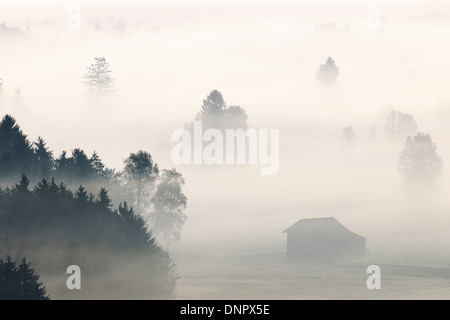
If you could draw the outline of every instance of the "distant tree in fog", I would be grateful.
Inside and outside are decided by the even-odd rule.
[[[22,96],[22,92],[20,88],[18,87],[17,86],[15,93],[13,103],[14,108],[19,109],[17,108],[22,108],[24,105],[23,97]]]
[[[425,187],[434,185],[441,172],[443,162],[436,152],[436,146],[429,135],[425,133],[418,133],[414,138],[408,137],[406,140],[404,149],[400,155],[399,164],[399,170],[403,177],[406,185],[425,186]]]
[[[157,177],[158,177],[159,171],[158,165],[153,162],[151,155],[147,152],[141,150],[136,153],[131,153],[129,157],[124,160],[125,166],[124,170],[125,178],[132,187],[134,191],[136,207],[137,213],[142,213],[142,200],[152,188]]]
[[[232,105],[228,107],[221,93],[217,90],[212,90],[208,96],[203,101],[200,112],[197,115],[195,120],[199,120],[202,121],[204,127],[220,129],[228,129],[239,128],[246,129],[248,117],[245,109],[239,106]]]
[[[98,98],[105,95],[110,94],[114,92],[113,83],[114,85],[114,80],[111,76],[111,72],[109,65],[104,57],[94,57],[94,63],[87,67],[87,71],[84,76],[85,82],[84,82],[87,86],[90,94],[94,97]]]
[[[38,171],[37,174],[41,177],[49,177],[54,167],[53,153],[47,148],[46,143],[43,139],[39,136],[36,142],[34,142],[34,151],[37,162],[36,167]]]
[[[50,300],[42,283],[39,281],[39,277],[30,266],[31,264],[26,262],[25,257],[19,265],[8,256],[6,256],[6,259],[0,259],[0,300]]]
[[[158,232],[158,236],[167,240],[179,239],[181,230],[186,218],[184,211],[186,206],[187,200],[182,191],[184,180],[181,174],[174,169],[170,170],[164,170],[162,176],[159,175],[159,167],[148,152],[140,151],[130,154],[128,158],[124,160],[124,171],[117,171],[106,168],[99,155],[94,151],[90,157],[80,148],[73,149],[70,155],[64,150],[58,157],[54,157],[45,140],[40,137],[32,144],[11,115],[6,115],[0,123],[0,188],[8,186],[24,173],[33,180],[39,180],[37,192],[41,191],[54,193],[55,189],[62,188],[63,192],[67,191],[66,186],[56,185],[54,178],[68,183],[69,188],[78,189],[74,197],[78,202],[93,205],[96,197],[79,185],[84,185],[90,188],[94,186],[103,187],[98,195],[100,206],[110,208],[113,199],[120,199],[132,203],[136,213],[145,217],[152,226]],[[23,178],[17,190],[24,190],[28,188],[29,180]],[[112,194],[112,199],[106,198],[106,190]]]
[[[320,65],[319,69],[317,72],[316,76],[318,80],[322,83],[327,84],[331,84],[336,83],[337,79],[339,75],[339,70],[335,63],[335,61],[330,57],[328,57],[327,62],[326,60],[325,64]]]
[[[221,93],[217,90],[212,90],[208,96],[203,101],[203,103],[201,107],[201,114],[205,116],[221,116],[223,112],[224,112],[226,108],[226,104]]]
[[[354,142],[356,135],[354,134],[352,126],[348,126],[343,129],[342,137],[341,135],[341,141],[343,145],[350,145]]]
[[[4,103],[4,99],[3,84],[3,80],[4,79],[0,78],[0,112],[2,111]]]
[[[173,240],[179,240],[181,230],[187,218],[184,210],[186,209],[187,199],[185,195],[182,191],[182,187],[185,183],[185,182],[181,174],[174,169],[169,170],[163,170],[161,178],[159,182],[155,193],[152,199],[153,207],[153,211],[150,216],[150,220],[153,233],[160,238],[164,238],[168,241]]]
[[[408,136],[415,135],[418,131],[418,126],[414,118],[411,114],[403,113],[395,110],[391,110],[387,117],[385,126],[385,130],[389,137],[395,138],[397,137],[404,138]]]
[[[232,105],[227,108],[227,109],[225,113],[225,121],[224,119],[225,127],[226,129],[231,128],[236,128],[247,129],[248,125],[247,124],[248,116],[244,108],[237,106]]]

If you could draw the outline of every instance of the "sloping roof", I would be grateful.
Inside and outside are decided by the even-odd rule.
[[[323,232],[338,234],[339,233],[350,233],[361,238],[366,239],[366,238],[359,235],[351,231],[339,222],[333,217],[326,217],[324,218],[301,219],[295,223],[285,230],[284,229],[283,233],[294,232],[298,232],[300,233],[306,231],[309,233],[314,232],[324,233]]]

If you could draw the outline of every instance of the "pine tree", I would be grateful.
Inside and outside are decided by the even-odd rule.
[[[96,97],[99,97],[103,95],[110,94],[114,92],[113,86],[114,82],[110,75],[112,71],[110,70],[109,65],[104,57],[94,57],[94,63],[87,67],[87,71],[84,76],[85,82],[84,82],[88,87],[89,93]]]
[[[93,176],[93,170],[92,166],[91,161],[86,154],[82,149],[77,148],[72,151],[72,168],[71,168],[74,174],[74,178],[80,179],[84,179],[89,178]]]
[[[80,203],[83,203],[88,201],[88,197],[87,192],[83,186],[81,184],[75,194],[75,196],[76,200]]]
[[[103,208],[110,209],[112,206],[112,201],[108,195],[108,193],[104,187],[102,187],[98,195],[98,199],[97,203]]]
[[[37,159],[37,167],[39,172],[37,173],[42,177],[48,177],[53,169],[54,165],[53,157],[53,153],[46,148],[46,142],[39,136],[36,142],[34,142],[35,147],[34,150],[35,155]]]
[[[141,215],[135,213],[132,207],[128,207],[127,201],[119,204],[119,214],[122,219],[124,223],[125,232],[125,236],[123,240],[126,247],[145,248],[151,247],[155,245],[154,239],[151,234],[148,230],[145,222]]]
[[[59,276],[61,269],[55,265],[55,252],[68,253],[57,256],[59,261],[65,265],[76,263],[89,273],[97,275],[97,271],[104,274],[116,274],[129,283],[140,283],[143,269],[149,281],[145,284],[145,294],[154,293],[155,297],[172,297],[176,278],[173,274],[173,264],[168,256],[156,243],[143,218],[125,203],[119,206],[119,211],[110,209],[110,199],[105,189],[100,190],[97,200],[81,186],[75,194],[69,192],[64,184],[57,185],[54,180],[50,182],[44,179],[29,192],[29,181],[25,175],[13,190],[5,189],[0,191],[0,252],[11,252],[21,257],[21,251],[26,251],[28,256],[39,261],[39,268],[45,269],[47,274]],[[15,283],[22,283],[28,291],[33,289],[32,282],[25,280],[31,278],[30,265],[26,262],[19,266],[7,268],[12,275],[11,269],[20,270],[24,276],[21,281],[17,273],[12,274],[18,279]],[[4,293],[1,289],[10,288],[11,277],[3,277],[0,266],[0,296]],[[117,253],[112,255],[98,255],[102,252]],[[51,248],[56,250],[42,250],[42,246]],[[139,264],[133,263],[134,258],[139,259]],[[6,278],[10,279],[7,284],[1,280]],[[116,266],[122,266],[124,270],[118,270]],[[12,298],[9,292],[6,297]]]
[[[7,178],[5,177],[17,176],[23,173],[30,173],[35,163],[34,151],[31,144],[16,122],[14,118],[9,115],[5,115],[0,124],[0,177]]]
[[[31,263],[27,263],[25,257],[19,266],[17,266],[16,262],[12,260],[10,256],[7,256],[5,260],[0,259],[0,300],[49,300],[49,298],[46,294],[46,290],[42,283],[39,280],[39,275],[35,274],[34,269],[30,268]]]
[[[96,151],[94,151],[90,159],[90,161],[92,165],[94,171],[94,175],[100,177],[101,177],[104,175],[105,167]]]
[[[23,174],[19,183],[15,185],[15,189],[20,193],[26,193],[29,191],[28,189],[30,182],[30,181],[25,174]]]
[[[67,153],[66,151],[62,151],[61,155],[55,160],[55,167],[57,175],[63,180],[66,180],[71,181],[72,179],[72,169],[73,159],[67,157]]]

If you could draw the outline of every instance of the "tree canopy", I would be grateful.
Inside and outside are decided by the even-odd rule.
[[[57,184],[54,178],[50,181],[43,179],[30,190],[28,178],[23,174],[21,181],[11,188],[0,189],[0,250],[17,256],[22,255],[30,257],[48,272],[57,272],[71,264],[76,264],[93,276],[103,272],[119,260],[123,264],[128,266],[126,271],[138,266],[133,266],[133,259],[139,258],[151,272],[147,276],[160,280],[149,286],[148,290],[155,293],[155,297],[173,297],[173,284],[176,280],[173,276],[173,264],[167,254],[157,245],[142,216],[138,214],[125,202],[120,204],[118,210],[112,209],[111,200],[105,188],[101,188],[96,197],[88,193],[82,185],[74,194],[62,183]],[[54,255],[59,256],[56,262]],[[141,281],[135,277],[133,281]]]
[[[39,277],[31,267],[31,263],[27,263],[25,257],[18,266],[17,262],[13,261],[9,255],[4,259],[0,259],[0,300],[50,300],[42,283],[39,281]]]
[[[93,63],[88,67],[86,72],[84,76],[85,82],[84,82],[87,86],[90,94],[96,97],[101,97],[99,96],[110,94],[114,92],[114,80],[111,76],[111,70],[108,63],[104,57],[95,57]]]
[[[404,139],[405,137],[414,135],[418,133],[418,127],[417,123],[412,115],[407,113],[403,113],[395,110],[391,110],[387,117],[385,126],[385,130],[388,136],[392,138],[398,138]]]
[[[337,79],[339,75],[339,70],[334,60],[330,57],[326,60],[325,64],[320,65],[319,69],[316,74],[317,78],[321,83],[326,84],[331,84],[336,83]]]
[[[437,146],[432,140],[429,134],[423,133],[419,133],[412,138],[408,137],[406,140],[404,149],[400,155],[399,164],[399,171],[403,176],[404,180],[407,185],[422,187],[426,187],[434,185],[441,172],[443,162],[436,152]]]
[[[150,217],[153,232],[161,238],[168,240],[172,239],[176,240],[180,240],[180,232],[187,218],[184,211],[187,205],[187,199],[182,191],[182,187],[185,183],[185,182],[181,174],[174,169],[168,170],[164,169],[162,175],[161,179],[155,194],[152,198],[152,202],[154,205],[153,211]]]
[[[97,192],[98,188],[104,187],[104,191],[108,190],[111,197],[110,206],[114,205],[113,200],[115,200],[115,206],[124,201],[134,207],[134,211],[147,217],[152,214],[154,205],[163,203],[161,199],[156,202],[151,199],[160,189],[167,188],[166,179],[170,169],[160,178],[158,164],[155,163],[150,153],[140,150],[136,153],[132,153],[124,161],[124,171],[117,171],[107,168],[95,150],[90,157],[84,150],[77,148],[73,149],[69,155],[65,150],[56,158],[44,139],[40,137],[32,144],[22,131],[14,118],[7,114],[0,123],[0,186],[9,186],[25,173],[29,185],[29,180],[43,184],[43,178],[47,184],[53,179],[63,181],[67,185],[64,189],[73,190],[84,184],[85,197],[79,189],[79,196],[89,198],[89,192]],[[184,197],[180,186],[185,183],[180,173],[176,172],[180,184],[174,197]],[[164,194],[160,190],[158,195]],[[165,226],[169,229],[173,226]],[[169,219],[165,221],[175,221]]]
[[[203,101],[200,112],[197,115],[195,120],[202,121],[204,128],[215,128],[220,130],[238,128],[246,129],[248,126],[247,124],[248,116],[244,108],[236,105],[227,106],[227,105],[221,93],[217,90],[212,90],[207,97]]]

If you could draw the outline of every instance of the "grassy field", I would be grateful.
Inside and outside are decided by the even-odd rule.
[[[347,299],[450,299],[450,273],[448,265],[427,266],[426,263],[406,264],[399,264],[399,260],[382,257],[371,254],[360,260],[326,265],[291,263],[286,260],[284,253],[260,253],[256,254],[244,253],[239,254],[227,253],[199,255],[180,255],[177,259],[180,278],[178,284],[178,299],[185,299]],[[381,269],[381,290],[371,290],[367,288],[366,282],[370,274],[366,273],[367,267],[372,264],[377,264]]]

